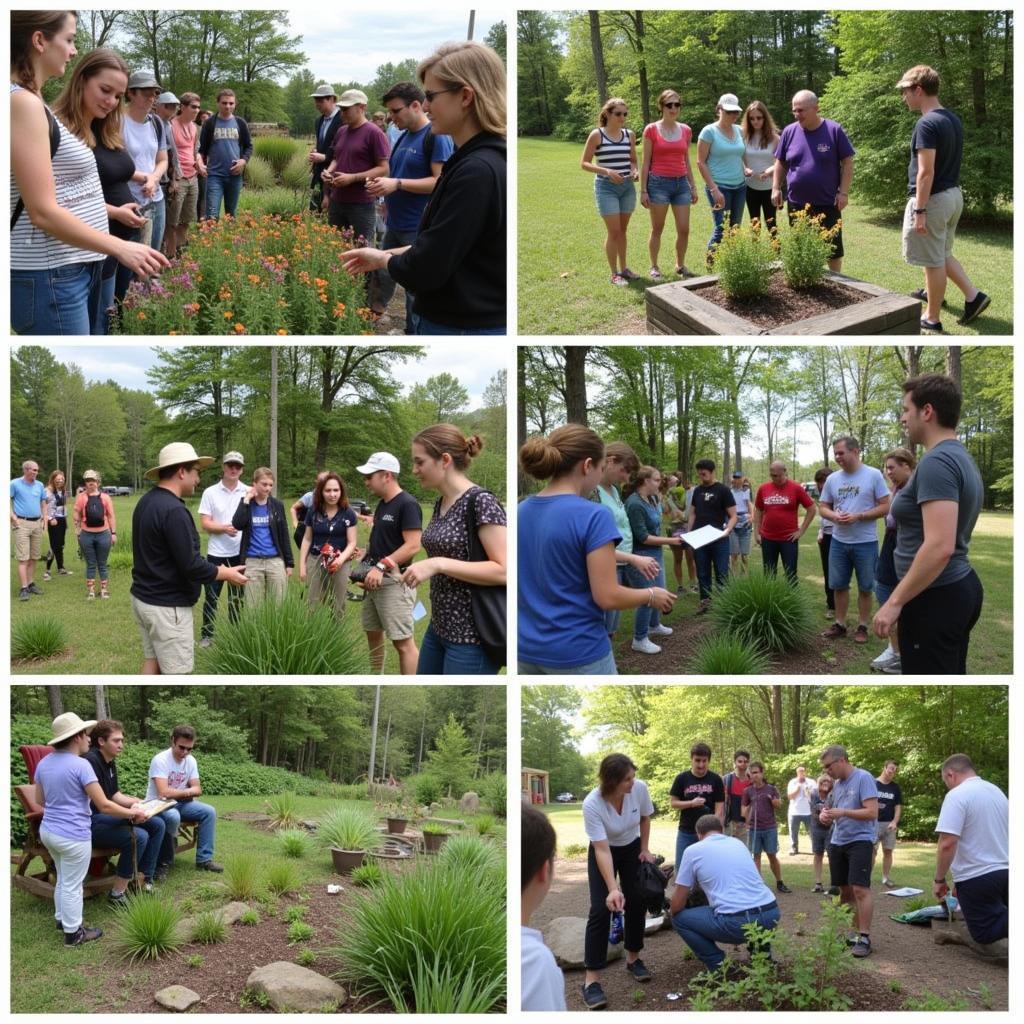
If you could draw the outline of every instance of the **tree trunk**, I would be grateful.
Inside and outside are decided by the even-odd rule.
[[[568,423],[575,423],[588,426],[585,372],[585,361],[591,347],[571,345],[564,348],[565,358],[566,418]]]
[[[634,12],[633,18],[636,28],[636,47],[641,106],[643,112],[644,124],[651,123],[652,119],[650,104],[650,94],[644,47],[645,28],[644,21],[644,13],[641,9]]]
[[[951,377],[956,383],[958,387],[962,387],[962,371],[961,366],[962,350],[960,346],[949,346],[947,350],[947,375]]]
[[[273,476],[273,485],[272,494],[277,497],[278,440],[278,346],[272,346],[270,351],[271,361],[270,402],[270,452],[269,467]]]
[[[772,685],[771,712],[771,724],[773,753],[785,753],[785,740],[783,726],[782,685]]]
[[[51,717],[56,718],[64,713],[61,691],[61,687],[57,685],[46,685],[45,688],[49,705]]]
[[[148,739],[148,723],[147,721],[150,707],[149,704],[149,688],[145,686],[138,687],[139,697],[139,706],[138,727],[139,737],[140,741]]]
[[[377,734],[380,704],[381,687],[379,684],[375,686],[375,693],[374,704],[371,727],[371,742],[368,777],[369,783],[372,784],[374,780]]]
[[[527,388],[525,350],[519,350],[517,354],[517,450],[521,449],[527,438],[526,386]],[[526,494],[529,485],[527,477],[516,459],[518,495],[522,496]]]
[[[95,697],[96,715],[99,720],[110,718],[108,707],[106,694],[103,684],[95,684],[94,689]]]
[[[598,104],[602,106],[608,98],[606,73],[600,27],[600,11],[590,10],[589,14],[591,45],[594,64],[598,96]]]
[[[425,727],[427,714],[426,707],[424,707],[421,723],[420,735],[416,769],[417,773],[420,771],[423,759],[425,739]]]
[[[802,730],[803,722],[801,712],[801,685],[788,686],[790,698],[790,712],[791,732],[789,749],[795,750],[804,744]]]
[[[387,764],[390,736],[392,721],[392,715],[389,711],[387,723],[382,760],[381,778],[387,778]]]

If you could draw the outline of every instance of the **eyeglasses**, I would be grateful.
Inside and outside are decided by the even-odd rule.
[[[435,97],[443,93],[457,92],[462,90],[465,86],[462,84],[458,84],[444,89],[431,91],[432,90],[425,90],[424,96],[428,102],[433,102]]]
[[[200,109],[200,104],[198,103],[192,103],[187,106],[192,109]]]
[[[833,761],[831,762],[823,763],[823,769],[827,770],[839,762],[837,761]]]
[[[389,107],[387,108],[388,112],[392,117],[402,110],[408,108],[408,104],[404,104],[400,106],[393,108]]]
[[[663,104],[663,107],[667,109],[675,109],[681,107],[681,102],[675,101],[677,102],[667,102]]]

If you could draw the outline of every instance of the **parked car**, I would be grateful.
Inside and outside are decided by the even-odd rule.
[[[128,487],[122,486],[106,485],[101,488],[102,492],[114,497],[126,497],[132,495],[132,489]]]
[[[556,802],[565,803],[570,803],[574,801],[574,797],[572,793],[566,792],[556,795]]]
[[[371,507],[368,501],[362,498],[356,497],[349,497],[349,506],[359,515],[367,515],[371,513]]]
[[[800,484],[812,499],[817,501],[820,497],[819,489],[814,481],[811,481]]]

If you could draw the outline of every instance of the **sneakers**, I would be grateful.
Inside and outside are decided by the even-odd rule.
[[[626,964],[626,969],[636,982],[641,983],[649,982],[653,978],[651,974],[644,964],[641,958]]]
[[[941,321],[930,321],[925,317],[920,318],[920,329],[926,332],[939,333],[943,332],[943,326]]]
[[[885,674],[902,674],[901,659],[897,653],[896,657],[886,664],[881,671]]]
[[[883,887],[890,888],[895,888],[896,884],[891,879],[883,877],[882,882]]]
[[[673,629],[664,625],[659,623],[658,625],[649,629],[648,636],[654,636],[659,637],[672,635]]]
[[[839,639],[845,637],[847,633],[846,626],[835,621],[834,624],[820,634],[822,638],[829,639]]]
[[[927,292],[925,288],[920,288],[912,291],[910,294],[911,297],[916,299],[921,302],[927,302]]]
[[[108,893],[107,901],[112,907],[121,908],[127,906],[128,902],[127,890],[119,892],[112,890]]]
[[[103,599],[109,599],[110,597],[108,587],[105,582],[101,583],[100,598]]]
[[[684,279],[690,278],[696,275],[692,272],[684,265],[676,267],[675,270],[676,275]]]
[[[824,894],[825,890],[821,882],[817,882],[814,886],[811,891],[817,894]]]
[[[613,286],[624,287],[628,285],[628,281],[626,277],[617,273],[610,276],[610,281]]]
[[[581,992],[583,1000],[588,1010],[604,1010],[607,1006],[607,999],[599,982],[594,981],[588,985],[581,986]]]
[[[88,928],[83,925],[74,933],[65,933],[64,940],[65,946],[77,946],[87,942],[99,939],[103,933],[101,929],[95,928]]]
[[[700,591],[699,585],[695,584],[691,584],[689,588],[690,592],[691,593],[699,595]]]
[[[708,612],[710,608],[710,599],[704,599],[700,601],[696,614],[700,615],[704,614]]]
[[[834,620],[835,616],[834,609],[826,609],[824,616],[826,620]]]
[[[94,601],[96,598],[95,590],[94,587],[87,587],[87,601]]]
[[[44,572],[43,578],[46,583],[52,580],[51,574],[48,570]]]
[[[871,954],[871,946],[870,939],[866,936],[861,935],[853,945],[851,951],[852,955],[857,958],[865,958]]]
[[[208,871],[216,873],[221,873],[225,870],[222,865],[212,860],[206,860],[208,861],[196,862],[195,866],[197,870]]]
[[[207,636],[202,636],[199,645],[202,648],[209,648],[212,643],[212,638]]]
[[[661,652],[661,647],[653,643],[646,637],[638,639],[634,638],[632,642],[632,650],[642,653],[652,655],[657,654]]]
[[[28,592],[31,594],[42,596],[45,592],[37,586],[33,581],[27,588]]]
[[[170,865],[166,864],[161,864],[157,866],[154,876],[154,882],[162,882],[166,881],[169,875]]]
[[[22,587],[19,591],[19,601],[28,601],[30,596],[30,590],[26,587]]]
[[[962,326],[968,324],[978,317],[991,304],[991,297],[979,290],[974,300],[965,303],[965,307],[964,314],[956,322]]]
[[[648,275],[650,279],[655,281],[662,280],[663,276],[659,268],[655,267],[651,267]]]
[[[630,268],[626,267],[619,272],[619,276],[623,277],[628,281],[636,280],[640,279],[640,275],[634,272]]]
[[[148,893],[153,893],[155,890],[155,886],[153,880],[149,879],[145,879],[141,886],[141,891]]]
[[[872,672],[883,672],[887,666],[894,661],[899,662],[900,656],[898,652],[893,650],[891,647],[887,647],[882,653],[872,660],[869,666]]]
[[[70,576],[74,573],[65,568],[58,569],[58,575],[63,576]]]
[[[782,880],[778,880],[776,884],[776,888],[778,892],[786,894],[792,893],[792,891]]]
[[[863,624],[859,624],[854,632],[853,639],[856,644],[866,644],[869,638],[867,625]]]
[[[689,592],[689,588],[685,586],[681,585],[676,589],[677,596],[682,596]]]

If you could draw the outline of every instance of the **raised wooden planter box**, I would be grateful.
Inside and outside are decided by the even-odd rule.
[[[761,327],[702,297],[699,291],[717,282],[717,275],[703,276],[650,287],[645,292],[649,334],[722,336],[765,335],[919,335],[922,306],[916,298],[891,292],[881,287],[829,271],[825,277],[866,295],[863,301],[803,320],[786,323],[770,329]]]

